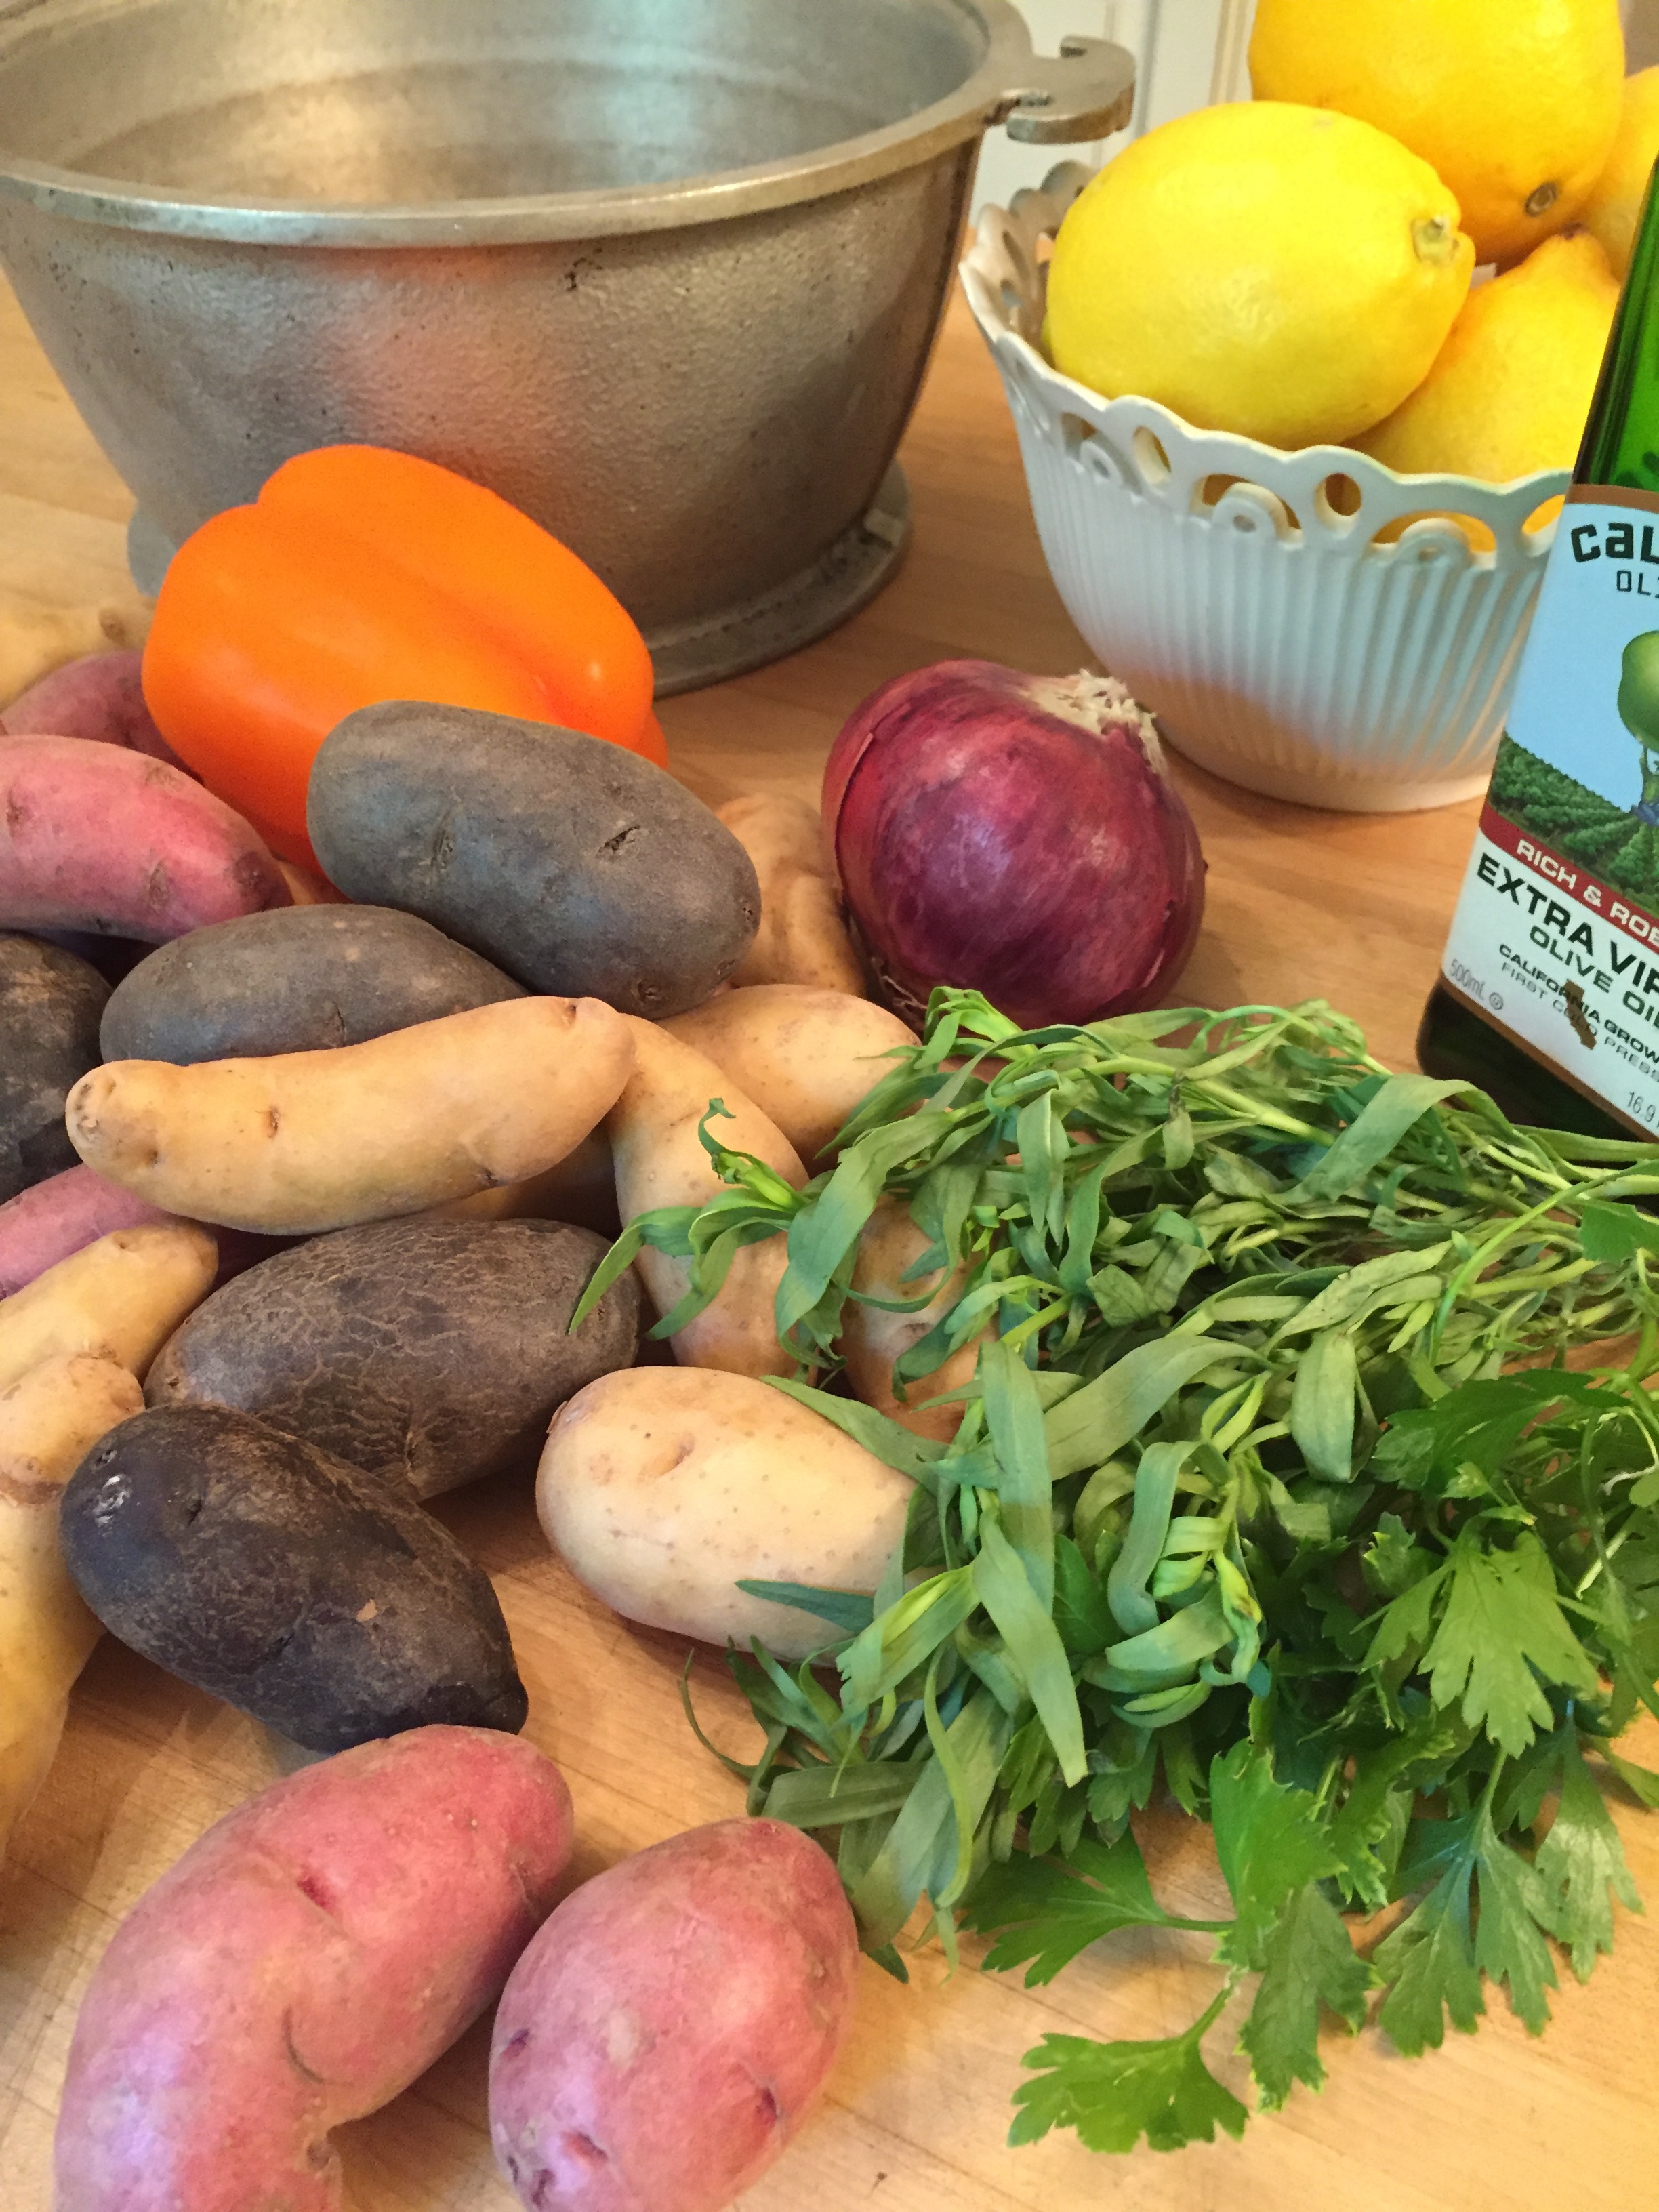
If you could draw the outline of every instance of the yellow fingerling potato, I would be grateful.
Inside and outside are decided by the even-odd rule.
[[[710,1127],[723,1146],[755,1155],[797,1187],[807,1179],[799,1158],[774,1123],[711,1060],[660,1028],[634,1017],[624,1017],[635,1045],[635,1068],[606,1121],[614,1158],[618,1212],[624,1224],[656,1206],[703,1205],[723,1188],[699,1136],[699,1125],[716,1097],[728,1110]],[[719,1296],[672,1340],[676,1358],[683,1365],[714,1368],[744,1376],[790,1373],[796,1364],[777,1342],[775,1297],[787,1263],[785,1240],[781,1234],[738,1251]],[[688,1263],[647,1248],[635,1262],[659,1317],[671,1312],[688,1287]]]
[[[862,968],[848,936],[817,810],[799,799],[772,794],[751,794],[732,800],[719,810],[719,817],[744,846],[755,868],[762,895],[762,916],[756,939],[730,980],[738,987],[774,983],[799,983],[862,997],[866,988]]]
[[[670,1033],[708,1056],[775,1123],[804,1161],[814,1161],[872,1088],[891,1072],[894,1048],[915,1045],[915,1036],[897,1016],[866,1000],[848,997],[844,992],[788,983],[746,987],[711,998],[701,1007],[662,1024]]]
[[[63,1486],[86,1454],[112,1427],[143,1410],[143,1394],[131,1373],[110,1361],[80,1352],[52,1358],[33,1369],[0,1395],[0,1859],[3,1859],[11,1831],[45,1777],[61,1739],[70,1691],[102,1631],[82,1600],[64,1563],[58,1536],[58,1506]]]
[[[631,1620],[719,1644],[759,1636],[776,1655],[796,1659],[836,1637],[830,1623],[739,1590],[740,1579],[776,1581],[872,1594],[902,1533],[913,1485],[808,1407],[750,1376],[689,1369],[639,1367],[606,1376],[579,1392],[554,1419],[538,1475],[538,1510],[550,1541],[586,1587]]]
[[[633,1047],[626,1019],[599,1000],[526,997],[482,1006],[340,1048],[182,1065],[151,1060],[115,1061],[89,1072],[69,1095],[65,1124],[80,1158],[111,1180],[188,1218],[270,1234],[308,1234],[407,1214],[543,1174],[575,1149],[619,1095],[632,1067]]]
[[[975,1370],[979,1337],[975,1337],[930,1373],[906,1385],[904,1403],[895,1394],[892,1372],[896,1362],[933,1328],[963,1293],[963,1270],[938,1271],[906,1281],[906,1273],[928,1248],[928,1239],[913,1221],[902,1200],[882,1198],[860,1235],[852,1283],[856,1291],[894,1305],[930,1294],[927,1304],[910,1314],[849,1302],[844,1310],[840,1347],[854,1395],[921,1437],[948,1443],[963,1419],[961,1404],[927,1407],[925,1401],[971,1382]]]
[[[84,1352],[112,1361],[142,1378],[160,1346],[213,1286],[218,1266],[218,1250],[212,1235],[191,1222],[168,1222],[115,1231],[70,1255],[0,1303],[0,1391],[9,1388],[41,1362],[64,1354]]]

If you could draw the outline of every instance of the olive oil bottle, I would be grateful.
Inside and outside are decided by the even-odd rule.
[[[1554,541],[1443,965],[1419,1034],[1419,1059],[1431,1074],[1476,1080],[1516,1119],[1601,1135],[1659,1130],[1659,198],[1652,182],[1574,476]]]

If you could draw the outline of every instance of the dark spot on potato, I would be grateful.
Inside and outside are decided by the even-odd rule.
[[[144,894],[146,904],[159,911],[167,906],[171,892],[170,881],[164,864],[158,861],[151,870],[146,880]]]
[[[8,830],[14,833],[21,828],[28,818],[27,809],[15,793],[8,793],[6,810],[6,821]]]
[[[767,2082],[756,2082],[757,2110],[763,2124],[769,2130],[777,2130],[785,2125],[785,2115],[775,2089]]]
[[[184,1507],[182,1519],[184,1525],[187,1527],[193,1524],[199,1517],[204,1507],[204,1498],[198,1493],[188,1500]]]
[[[278,1134],[281,1125],[281,1117],[280,1109],[274,1104],[268,1108],[264,1117],[270,1136],[274,1138]]]
[[[517,2054],[528,2045],[532,2033],[528,2027],[519,2029],[502,2046],[497,2056],[498,2061]]]
[[[297,2051],[293,2036],[291,2011],[284,2011],[283,2025],[284,2051],[289,2064],[303,2079],[315,2085],[323,2085],[327,2078],[317,2073],[306,2064]]]
[[[333,2163],[334,2154],[328,2138],[325,2136],[315,2140],[307,2147],[306,2156],[307,2164],[315,2171],[325,2171]]]
[[[529,2202],[533,2212],[548,2212],[548,2209],[554,2202],[557,2186],[556,2179],[550,2172],[544,2170],[538,2177],[532,2189]]]
[[[332,1916],[334,1910],[332,1893],[316,1872],[307,1872],[297,1877],[295,1886],[318,1909]]]
[[[436,872],[447,872],[453,864],[456,848],[456,841],[449,817],[447,813],[440,821],[431,839],[428,854],[428,866]]]
[[[614,858],[630,840],[641,834],[641,824],[629,823],[604,842],[599,848],[599,857],[604,858]]]
[[[118,1518],[128,1501],[131,1493],[125,1475],[118,1473],[109,1477],[101,1486],[91,1510],[91,1517],[94,1524],[101,1528],[108,1526]]]

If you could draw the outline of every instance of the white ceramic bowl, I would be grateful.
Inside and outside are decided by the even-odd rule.
[[[968,299],[1006,384],[1045,556],[1068,612],[1096,656],[1154,711],[1171,743],[1198,764],[1250,789],[1311,805],[1351,811],[1401,811],[1452,803],[1483,790],[1555,526],[1526,532],[1526,520],[1568,483],[1566,471],[1542,471],[1502,488],[1458,477],[1405,477],[1349,448],[1325,445],[1288,453],[1241,436],[1194,429],[1160,404],[1132,396],[1109,402],[1054,368],[1039,349],[1047,270],[1044,245],[1091,173],[1066,163],[1007,210],[988,206],[961,270]],[[1476,551],[1450,513],[1486,524],[1497,550]],[[1330,495],[1334,477],[1358,489],[1357,511],[1340,513]],[[1424,516],[1387,544],[1376,534],[1410,514]]]

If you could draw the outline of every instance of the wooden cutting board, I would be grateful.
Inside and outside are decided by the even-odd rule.
[[[1583,1989],[1566,1972],[1548,2035],[1532,2040],[1498,2001],[1481,2031],[1422,2061],[1402,2061],[1376,2033],[1328,2038],[1328,2086],[1217,2147],[1106,2160],[1064,2136],[1014,2152],[1005,2141],[1020,2055],[1048,2030],[1141,2039],[1185,2027],[1216,1985],[1204,1941],[1151,1932],[1113,1938],[1040,1992],[977,1971],[971,1947],[954,1977],[933,1948],[916,1954],[908,1990],[866,1966],[854,2034],[824,2102],[787,2158],[744,2201],[747,2212],[1591,2212],[1659,2200],[1653,2053],[1659,2049],[1659,1945],[1655,1923],[1620,1911],[1618,1948]],[[118,1918],[204,1827],[292,1760],[269,1734],[106,1640],[79,1687],[63,1753],[0,1878],[0,2212],[48,2212],[52,2117],[78,1996]],[[665,707],[676,771],[712,803],[756,787],[811,793],[842,719],[875,684],[919,663],[969,654],[1060,672],[1087,659],[1047,579],[1000,386],[959,304],[952,313],[903,454],[916,504],[916,544],[896,583],[843,631],[786,663]],[[1473,833],[1474,806],[1392,818],[1322,815],[1245,794],[1176,763],[1210,861],[1208,919],[1182,995],[1214,1006],[1325,996],[1363,1021],[1381,1058],[1406,1067]],[[495,1576],[532,1699],[529,1733],[569,1777],[580,1824],[579,1878],[689,1825],[740,1810],[739,1788],[693,1740],[679,1711],[680,1644],[629,1627],[583,1593],[545,1549],[524,1484],[496,1483],[441,1501],[442,1516]],[[0,590],[61,605],[121,599],[127,493],[89,440],[7,295],[0,297]],[[486,2033],[481,2027],[382,2114],[344,2131],[349,2212],[512,2212],[514,2199],[493,2170],[484,2124]],[[1144,1835],[1157,1883],[1175,1908],[1204,1917],[1223,1894],[1202,1831],[1160,1817]],[[757,1734],[716,1656],[704,1655],[695,1678],[703,1723],[723,1747],[745,1756]],[[1619,1814],[1636,1881],[1659,1909],[1659,1820]],[[1227,2021],[1211,2043],[1216,2069],[1243,2090]]]

